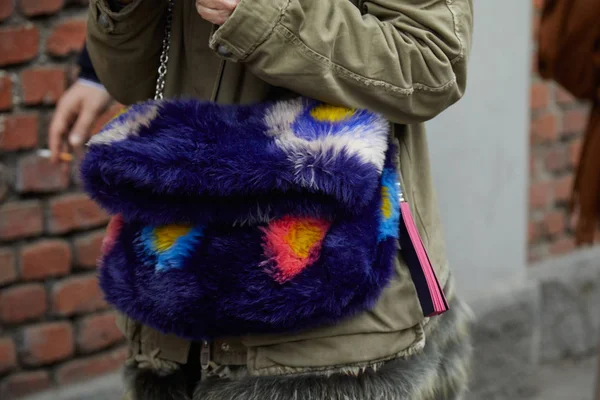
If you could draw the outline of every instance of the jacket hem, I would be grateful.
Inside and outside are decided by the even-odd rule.
[[[306,374],[328,376],[336,374],[356,375],[368,368],[375,369],[381,366],[386,362],[394,359],[410,357],[424,350],[426,341],[425,328],[425,321],[412,328],[415,332],[416,338],[409,347],[388,356],[382,357],[375,360],[365,361],[341,365],[317,367],[302,367],[276,366],[260,368],[252,368],[249,364],[248,369],[249,375],[254,376],[291,376],[289,375],[300,376]]]

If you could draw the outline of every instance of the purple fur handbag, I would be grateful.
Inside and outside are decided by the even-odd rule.
[[[92,138],[81,172],[87,193],[115,216],[109,230],[100,271],[101,285],[108,301],[125,314],[160,331],[194,339],[253,333],[294,331],[334,322],[372,306],[391,277],[398,248],[399,216],[398,183],[395,146],[389,146],[389,125],[383,118],[370,112],[338,108],[303,98],[289,101],[247,106],[222,106],[206,102],[175,100],[151,101],[131,107]]]

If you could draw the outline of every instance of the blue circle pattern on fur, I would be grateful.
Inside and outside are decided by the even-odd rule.
[[[195,251],[196,247],[200,245],[204,230],[200,227],[194,227],[183,225],[167,225],[158,227],[150,226],[144,227],[140,232],[140,241],[141,250],[147,258],[155,258],[155,268],[157,272],[166,271],[175,268],[182,268],[184,261]]]
[[[385,168],[382,174],[381,183],[382,197],[380,215],[380,225],[379,240],[381,241],[390,237],[398,239],[399,235],[400,206],[398,188],[399,177],[395,169],[391,168]]]

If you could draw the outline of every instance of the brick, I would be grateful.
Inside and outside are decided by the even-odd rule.
[[[541,236],[541,229],[538,223],[537,223],[530,221],[528,224],[528,243],[531,244],[536,242]]]
[[[5,337],[7,338],[0,338],[0,374],[6,373],[8,371],[12,369],[17,366],[17,361],[16,350],[14,342],[11,338]]]
[[[578,138],[574,140],[569,144],[569,161],[571,166],[576,168],[579,164],[580,157],[583,146],[583,142],[582,138]]]
[[[588,121],[588,112],[584,110],[572,110],[565,113],[563,120],[563,124],[562,131],[563,134],[578,134],[583,133],[587,125]]]
[[[8,196],[10,189],[12,185],[12,174],[4,164],[0,163],[0,204],[4,202]]]
[[[0,116],[0,150],[10,151],[34,148],[38,144],[39,117],[37,113],[31,113],[27,114],[16,114]]]
[[[50,203],[50,208],[49,229],[51,233],[65,233],[73,230],[90,228],[102,225],[107,223],[109,218],[108,214],[104,211],[84,194],[73,194],[69,195],[64,195],[54,199]]]
[[[25,15],[29,17],[44,15],[50,15],[55,13],[61,10],[65,4],[64,0],[20,0],[19,5],[21,12]]]
[[[42,316],[47,311],[47,302],[46,291],[43,285],[39,284],[27,284],[8,288],[0,290],[0,321],[13,324],[19,323],[30,320],[36,319]]]
[[[555,172],[563,170],[568,167],[569,163],[568,153],[565,148],[559,147],[547,151],[544,156],[544,165],[546,169],[550,172]]]
[[[72,53],[76,53],[80,51],[84,44],[86,35],[86,25],[85,20],[79,20],[73,19],[61,23],[54,28],[46,43],[46,47],[49,53],[54,56],[66,56]]]
[[[11,78],[9,75],[1,71],[0,72],[0,111],[4,110],[8,110],[12,108],[12,90],[13,86]]]
[[[8,400],[20,398],[28,395],[48,389],[52,386],[48,372],[41,370],[38,371],[17,373],[9,376],[4,380],[0,386],[0,398]]]
[[[0,2],[0,21],[2,21],[6,19],[13,13],[14,9],[14,4],[12,0],[4,0]]]
[[[529,200],[530,208],[533,209],[545,208],[549,203],[551,199],[551,188],[549,182],[531,183],[529,190]]]
[[[555,95],[557,103],[562,106],[572,105],[577,103],[577,102],[576,98],[563,88],[557,85],[556,90],[556,95]]]
[[[101,245],[106,231],[101,230],[76,238],[74,243],[75,249],[75,261],[76,265],[86,268],[96,268],[97,262],[101,255]]]
[[[60,68],[32,68],[21,72],[21,82],[23,93],[23,99],[25,104],[30,105],[46,104],[51,105],[55,104],[64,92],[66,88],[66,73],[64,69]]]
[[[551,255],[563,255],[569,253],[575,249],[575,243],[573,237],[561,237],[550,244],[549,251]]]
[[[11,283],[15,281],[17,277],[16,268],[16,258],[13,251],[9,248],[0,248],[0,286],[5,285]]]
[[[537,50],[535,50],[532,55],[531,70],[532,74],[537,75],[539,72],[538,58],[538,54]]]
[[[553,190],[554,194],[554,198],[556,202],[561,203],[565,203],[570,200],[573,187],[574,178],[573,175],[568,175],[561,178],[555,180],[553,184],[554,188]]]
[[[564,212],[554,211],[547,214],[544,218],[543,223],[544,231],[548,234],[553,236],[564,231],[566,227],[566,217]]]
[[[530,93],[530,105],[531,109],[536,110],[544,109],[548,106],[549,102],[549,96],[550,98],[548,84],[544,83],[536,83],[531,86]]]
[[[57,369],[55,374],[57,382],[62,385],[77,382],[84,381],[91,378],[103,375],[107,373],[115,371],[119,369],[127,358],[127,351],[124,347],[101,355],[74,360],[63,365]]]
[[[39,47],[40,33],[37,27],[31,24],[23,26],[19,26],[0,28],[0,66],[4,66],[22,63],[29,61],[35,58],[39,51]]]
[[[538,168],[537,166],[536,157],[532,155],[534,154],[530,154],[529,159],[529,172],[530,178],[532,178],[536,177],[538,173]]]
[[[70,174],[68,169],[62,168],[57,164],[52,164],[48,158],[40,157],[34,154],[19,159],[17,167],[17,177],[16,188],[19,193],[46,192],[51,192],[60,191],[66,189],[69,185]]]
[[[100,289],[97,278],[95,274],[66,278],[55,285],[52,291],[52,310],[55,314],[67,316],[95,311],[106,308],[107,304],[104,300],[103,294]]]
[[[0,240],[8,240],[35,236],[41,234],[43,230],[42,209],[39,201],[31,200],[32,201],[10,202],[0,207]]]
[[[532,37],[534,41],[536,41],[538,37],[539,33],[539,30],[541,22],[541,17],[538,15],[534,15],[532,21]]]
[[[25,329],[23,335],[23,348],[21,356],[22,362],[28,366],[38,366],[50,364],[71,357],[74,353],[74,339],[73,330],[71,324],[67,322],[51,322],[32,326]]]
[[[21,251],[20,265],[21,267],[21,276],[23,280],[31,280],[44,279],[49,277],[66,275],[70,272],[72,260],[71,250],[68,242],[61,240],[42,240],[26,246]]]
[[[531,131],[532,143],[536,144],[541,143],[555,141],[558,137],[558,127],[557,120],[556,116],[548,113],[540,116],[536,118],[532,121],[531,127]]]
[[[112,312],[86,317],[79,323],[79,331],[77,337],[77,347],[80,352],[87,353],[92,352],[106,348],[115,344],[123,339],[122,334],[116,325],[115,316],[116,315]]]

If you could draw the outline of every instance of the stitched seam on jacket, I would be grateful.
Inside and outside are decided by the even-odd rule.
[[[350,70],[340,65],[335,63],[328,58],[313,50],[309,47],[285,26],[279,25],[276,28],[283,36],[298,47],[300,51],[333,70],[348,78],[350,78],[367,86],[375,87],[384,89],[390,92],[407,96],[412,95],[417,90],[426,92],[441,93],[456,85],[456,76],[454,75],[452,79],[440,86],[436,87],[429,86],[421,83],[413,83],[412,87],[408,88],[402,88],[387,82],[365,77]]]
[[[457,16],[456,12],[452,6],[455,0],[446,0],[446,5],[453,18],[454,31],[460,47],[459,54],[451,60],[451,64],[455,64],[464,58],[465,54],[465,47],[464,42],[460,35],[460,30],[459,26],[457,22]]]

